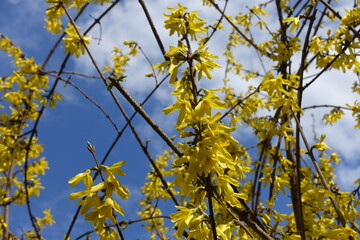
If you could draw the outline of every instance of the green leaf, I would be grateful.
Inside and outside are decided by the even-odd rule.
[[[125,82],[126,81],[126,77],[128,76],[125,75],[120,76],[116,81],[119,82]]]
[[[126,77],[126,75],[122,75],[116,80],[114,81],[119,82],[125,82],[126,80],[127,75]],[[111,82],[110,82],[107,87],[107,91],[110,91],[114,86],[115,85]]]

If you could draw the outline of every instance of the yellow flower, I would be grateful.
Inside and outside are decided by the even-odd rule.
[[[81,181],[85,181],[84,182],[86,186],[86,189],[90,189],[93,185],[93,180],[90,174],[91,174],[91,171],[89,169],[84,172],[85,173],[80,173],[78,174],[74,177],[69,180],[68,183],[72,185],[69,187],[74,187],[76,185]]]
[[[70,23],[68,23],[68,28],[65,29],[65,33],[66,32],[68,36],[63,38],[64,44],[65,52],[69,52],[71,55],[75,54],[77,58],[85,53],[85,46],[86,44],[90,44],[90,41],[91,37],[89,36],[79,35],[77,31],[74,26]]]

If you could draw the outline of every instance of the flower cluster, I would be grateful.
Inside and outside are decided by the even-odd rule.
[[[100,2],[101,5],[105,3],[111,4],[110,0],[52,0],[46,0],[46,4],[47,3],[51,5],[46,9],[46,15],[45,22],[46,20],[45,28],[49,31],[54,34],[58,34],[62,33],[63,29],[67,36],[63,37],[65,52],[69,52],[72,56],[74,54],[78,57],[85,54],[85,46],[91,43],[90,40],[92,36],[85,36],[79,32],[79,28],[72,19],[69,19],[66,28],[62,18],[66,13],[68,16],[68,9],[75,7],[77,11],[84,7],[86,4],[93,3],[95,4]]]
[[[75,199],[84,198],[77,203],[82,206],[80,210],[80,214],[85,214],[85,219],[92,222],[98,232],[102,232],[107,227],[106,222],[107,219],[111,220],[113,224],[118,224],[115,212],[117,212],[124,216],[125,214],[123,210],[114,198],[113,193],[122,199],[127,199],[129,196],[129,190],[116,178],[114,174],[122,176],[126,174],[119,168],[126,162],[118,162],[109,167],[102,165],[98,168],[92,168],[96,171],[105,173],[106,177],[103,181],[95,185],[91,174],[91,170],[89,169],[83,173],[80,173],[68,181],[72,187],[83,181],[86,189],[82,191],[73,193],[70,194],[70,199],[75,200]]]
[[[221,112],[214,113],[214,110],[226,109],[227,105],[217,94],[220,90],[216,89],[198,89],[198,84],[202,77],[212,78],[211,71],[221,66],[213,60],[218,57],[207,51],[207,47],[200,41],[196,50],[192,51],[190,41],[195,40],[205,32],[202,27],[205,23],[195,12],[187,13],[185,7],[179,5],[177,9],[169,8],[171,14],[166,14],[165,27],[170,30],[170,35],[177,33],[181,38],[177,46],[170,46],[169,50],[165,55],[169,60],[154,66],[161,71],[167,70],[171,75],[170,83],[176,88],[172,93],[176,98],[176,102],[162,110],[166,115],[179,110],[177,122],[175,126],[182,138],[186,139],[186,143],[178,144],[184,154],[173,161],[171,171],[175,179],[170,186],[178,187],[182,202],[182,206],[177,207],[179,211],[170,215],[177,228],[176,236],[180,238],[188,228],[187,239],[210,239],[214,233],[226,240],[234,229],[235,225],[223,224],[216,225],[212,224],[224,211],[213,216],[208,214],[208,207],[212,211],[219,208],[236,207],[240,209],[244,206],[239,202],[247,200],[246,187],[240,192],[240,182],[250,170],[247,166],[248,162],[245,152],[241,150],[241,146],[231,135],[235,128],[231,127],[220,121]]]

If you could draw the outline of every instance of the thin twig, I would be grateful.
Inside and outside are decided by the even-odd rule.
[[[258,48],[256,44],[237,27],[229,17],[225,15],[225,14],[213,0],[209,0],[209,1],[215,8],[215,9],[219,11],[222,15],[235,30],[237,32],[253,47],[257,50],[258,50]]]
[[[293,113],[294,120],[298,123],[297,127],[299,128],[299,132],[301,133],[302,138],[307,150],[307,153],[312,161],[315,168],[319,176],[321,184],[322,184],[323,188],[329,191],[331,191],[330,187],[328,185],[320,167],[317,162],[315,157],[312,151],[313,150],[310,146],[305,135],[297,117],[295,113]],[[329,197],[335,210],[342,225],[344,228],[346,225],[346,221],[340,209],[338,202],[333,198]]]
[[[320,16],[316,25],[315,25],[313,33],[311,38],[317,35],[318,32],[321,28],[321,26],[323,22],[324,17],[326,16],[327,12],[326,10],[325,10],[321,12],[321,16]],[[332,0],[329,0],[329,4],[331,1]]]
[[[214,28],[213,29],[213,30],[209,36],[210,37],[207,37],[203,44],[204,45],[206,45],[209,40],[210,40],[217,30],[222,21],[224,17],[224,14],[221,14],[221,16],[218,21]],[[220,12],[225,12],[227,7],[228,1],[229,0],[225,0],[225,2],[223,10]]]
[[[159,36],[157,31],[153,22],[150,14],[149,13],[145,3],[144,0],[139,0],[139,2],[141,6],[142,7],[147,19],[152,31],[155,38],[161,51],[163,56],[166,59],[164,60],[169,60],[169,58],[165,56],[165,54],[166,52],[160,37]]]
[[[155,80],[156,85],[158,85],[158,81],[155,71],[156,70],[152,67],[154,66],[151,61],[150,59],[142,48],[137,42],[136,45],[144,56],[146,60],[150,66],[153,76]]]
[[[94,66],[99,74],[105,85],[107,85],[106,82],[105,78],[102,73],[95,60],[91,54],[80,33],[77,28],[75,23],[71,16],[66,7],[62,2],[61,5],[70,21],[74,28],[78,36],[81,40],[81,45],[82,43],[86,50]],[[118,224],[116,224],[117,228],[117,229],[122,240],[124,240],[124,238],[122,234],[122,232]],[[114,99],[115,101],[116,99],[116,98],[114,94],[110,91],[111,94]],[[116,217],[114,215],[115,220],[117,221]],[[101,176],[101,171],[100,174]]]
[[[348,110],[352,110],[351,108],[347,107],[332,105],[325,104],[323,105],[314,105],[301,108],[304,110],[310,109],[321,108],[332,108],[341,109]]]
[[[111,82],[119,91],[125,98],[133,107],[144,119],[153,129],[167,144],[180,158],[183,155],[181,151],[175,144],[165,133],[151,118],[143,109],[131,96],[116,80],[110,77],[108,78]]]
[[[163,176],[162,175],[154,160],[148,151],[146,146],[142,141],[136,130],[126,113],[121,104],[119,105],[119,109],[123,115],[127,123],[131,129],[142,150],[149,160],[156,173],[170,197],[177,206],[179,206],[179,202],[177,200],[174,195]]]
[[[209,218],[212,232],[213,238],[215,240],[217,240],[217,232],[215,219],[213,205],[212,201],[213,195],[213,187],[211,183],[211,176],[209,175],[206,179],[206,183],[205,190],[206,188],[208,202],[209,208]]]
[[[123,221],[119,222],[120,225],[124,225],[124,224],[128,225],[132,224],[146,221],[158,218],[169,219],[171,218],[168,216],[154,216],[152,217],[139,219],[135,220]],[[84,237],[85,237],[90,234],[95,232],[96,230],[93,229],[86,232],[74,239],[75,240],[79,240]],[[107,226],[108,228],[113,227],[116,225],[113,225],[115,224]]]
[[[271,174],[271,178],[272,180],[270,184],[269,190],[269,194],[268,201],[271,201],[271,199],[273,196],[273,192],[275,185],[275,179],[277,164],[279,161],[279,154],[282,140],[283,136],[284,135],[280,135],[279,137],[278,135],[278,140],[276,148],[276,151],[273,157],[274,161],[273,166],[273,170]],[[269,209],[270,213],[272,210],[273,209]]]
[[[254,181],[252,189],[252,199],[253,199],[252,203],[252,207],[253,211],[256,211],[260,200],[262,181],[258,180],[262,178],[263,174],[262,169],[264,168],[267,157],[265,153],[268,149],[270,146],[271,141],[272,137],[270,135],[270,137],[263,140],[260,154],[259,159],[259,163],[256,167],[256,169],[254,173]],[[257,190],[256,188],[257,185]]]
[[[253,230],[262,238],[260,239],[273,240],[275,239],[271,237],[271,236],[252,219],[251,214],[249,210],[241,210],[237,208],[229,206],[230,209],[236,214],[237,214],[240,220],[243,221]]]
[[[67,74],[81,77],[88,78],[98,79],[100,78],[99,76],[83,74],[81,73],[70,71],[62,71],[62,74]],[[54,73],[59,74],[59,72],[54,70],[47,70],[42,72],[45,74],[52,74]],[[53,74],[52,76],[54,76]]]
[[[251,239],[255,239],[255,238],[249,229],[245,226],[243,221],[238,218],[228,207],[226,209],[229,214],[236,220],[236,223],[240,225],[251,238]]]
[[[258,93],[260,90],[261,84],[259,84],[259,85],[255,90],[245,97],[238,100],[236,104],[235,104],[220,117],[218,121],[220,121],[225,117],[231,113],[231,111],[233,111],[236,107],[240,105],[246,100],[256,93]]]
[[[124,131],[125,131],[129,124],[126,121],[126,123],[119,133],[115,140],[113,142],[110,148],[109,148],[102,161],[101,164],[104,164],[108,156],[111,152],[116,143],[119,139]],[[170,75],[168,73],[159,83],[147,96],[140,105],[140,106],[144,106],[144,105],[150,98],[160,86]],[[131,122],[133,118],[137,115],[137,111],[135,111],[131,116],[129,119],[130,121]]]
[[[79,87],[74,83],[68,80],[69,79],[65,79],[61,77],[60,76],[60,80],[66,82],[64,83],[69,84],[73,87],[79,92],[88,100],[98,108],[105,116],[110,122],[118,133],[120,133],[120,131],[115,123],[107,112],[97,103],[88,95]],[[51,74],[48,75],[52,76]]]
[[[87,46],[84,42],[83,38],[82,38],[80,33],[77,28],[74,20],[69,13],[66,7],[62,2],[61,5],[74,28],[77,34],[81,40],[81,44],[83,44],[85,49],[89,56],[93,64],[104,83],[106,85],[107,85],[106,82],[105,77],[104,77],[95,60],[92,56]],[[70,226],[66,235],[65,239],[68,237],[76,220],[80,209],[78,208],[76,213]],[[95,21],[91,27],[95,26],[96,22],[104,16],[114,5],[113,5],[110,7],[97,19]],[[110,91],[111,95],[116,102],[116,98],[112,91]],[[118,228],[118,233],[119,231],[120,236],[122,236],[122,233],[120,228]],[[66,56],[68,57],[71,55],[69,54]],[[91,29],[89,26],[88,30]],[[68,60],[64,61],[65,62]]]

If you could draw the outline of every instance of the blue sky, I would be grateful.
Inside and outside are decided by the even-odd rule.
[[[63,101],[53,110],[47,109],[39,127],[40,142],[44,144],[44,155],[49,162],[50,168],[42,181],[45,187],[39,198],[32,202],[36,215],[41,216],[41,210],[50,207],[57,223],[43,232],[46,239],[60,239],[67,229],[70,221],[77,207],[74,202],[67,199],[72,190],[67,183],[70,178],[94,165],[92,158],[86,147],[86,142],[90,141],[96,148],[96,153],[100,160],[116,136],[114,128],[100,111],[73,88],[61,82],[57,90],[65,95]],[[21,46],[27,57],[33,56],[41,64],[57,38],[43,29],[46,5],[43,1],[23,0],[0,0],[0,32],[8,36],[17,45]],[[124,40],[137,41],[150,57],[154,64],[162,60],[160,52],[152,35],[138,1],[126,1],[117,6],[102,22],[101,28],[102,32],[100,45],[94,38],[90,48],[100,66],[108,64],[113,45],[121,47]],[[341,154],[343,161],[338,167],[338,183],[344,190],[350,190],[353,182],[360,172],[358,143],[360,142],[360,133],[352,128],[354,122],[349,115],[332,127],[321,124],[322,110],[309,111],[303,122],[307,133],[311,135],[313,120],[310,114],[314,114],[317,134],[326,133],[328,144]],[[124,220],[136,220],[137,200],[141,199],[140,187],[149,168],[149,164],[130,131],[127,130],[108,159],[108,165],[118,161],[128,161],[122,168],[128,175],[120,179],[131,191],[131,199],[121,203],[127,214]],[[351,103],[358,98],[347,94],[353,79],[351,75],[339,73],[330,73],[324,75],[318,84],[314,84],[313,89],[306,93],[304,106],[316,104],[339,104],[339,99],[345,103]],[[143,56],[139,56],[132,60],[127,72],[128,80],[124,85],[139,102],[151,91],[155,84],[152,79],[143,76],[151,71]],[[106,110],[120,129],[124,124],[124,119],[116,108],[100,80],[73,77],[72,81],[78,85]],[[170,136],[174,133],[172,129],[176,115],[164,117],[160,109],[169,105],[173,99],[169,94],[170,89],[166,84],[153,96],[152,102],[144,107],[150,114]],[[165,12],[165,7],[175,7],[178,1],[169,0],[165,1],[157,0],[147,4],[166,46],[177,43],[176,37],[168,37],[166,32],[162,27],[164,18],[161,13]],[[149,144],[149,151],[156,157],[165,147],[153,132],[140,117],[136,117],[134,123],[143,139],[153,139]],[[71,58],[67,65],[67,70],[90,74],[95,74],[87,55],[77,59]],[[20,228],[29,229],[30,224],[24,208],[15,210],[13,220],[14,232],[21,232]],[[208,8],[202,7],[201,1],[179,1],[185,5],[191,5],[192,10],[206,9],[200,15],[205,19],[218,18],[218,13]],[[225,33],[217,33],[209,44],[211,51],[220,55],[226,43]],[[130,225],[124,233],[126,239],[146,239],[145,232],[139,224]],[[81,29],[85,29],[93,20],[91,16],[97,17],[105,9],[100,7],[87,11],[80,20]],[[62,49],[58,49],[48,65],[47,70],[57,70],[64,57]],[[73,233],[72,239],[91,228],[80,216]],[[251,146],[251,133],[246,129],[242,129],[237,135],[238,140],[246,146]],[[241,54],[249,67],[259,66],[252,52],[244,49]],[[220,87],[222,83],[223,71],[217,71],[208,86],[214,88]],[[7,62],[8,58],[0,53],[1,75],[7,75],[11,66]],[[96,26],[90,34],[96,38],[100,36],[100,27]],[[246,88],[235,80],[229,82],[239,90]],[[228,9],[230,13],[235,13],[238,8],[231,4]],[[132,115],[132,108],[125,104],[128,115]],[[243,1],[245,5],[254,5],[255,1]],[[325,88],[322,81],[327,81]]]

